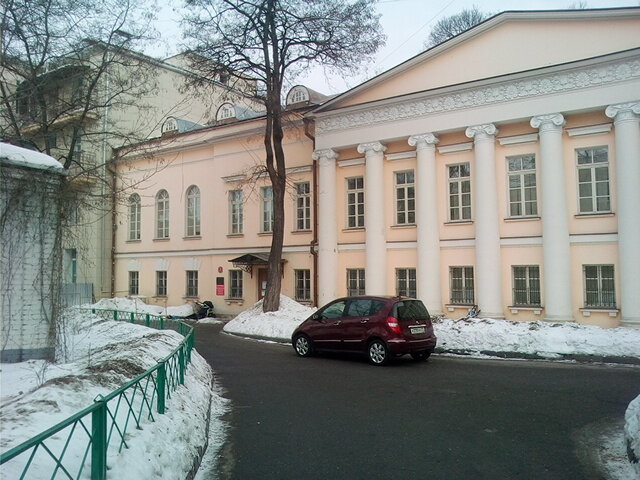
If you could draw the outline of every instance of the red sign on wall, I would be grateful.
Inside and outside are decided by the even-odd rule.
[[[219,296],[224,296],[225,294],[225,288],[224,284],[220,285],[216,285],[216,295]]]

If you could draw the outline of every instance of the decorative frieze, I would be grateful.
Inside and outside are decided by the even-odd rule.
[[[421,99],[413,99],[389,105],[384,105],[346,114],[317,119],[315,131],[319,134],[335,131],[417,118],[428,115],[496,104],[552,94],[557,94],[616,83],[640,77],[640,58],[631,60],[623,60],[602,65],[580,68],[552,74],[541,74],[532,78],[504,82],[484,87],[470,88],[454,93],[443,94]]]

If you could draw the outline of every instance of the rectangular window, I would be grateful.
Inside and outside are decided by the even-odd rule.
[[[352,296],[365,295],[365,269],[347,269],[347,295]]]
[[[186,272],[186,297],[198,297],[198,270],[190,270]]]
[[[311,230],[311,206],[310,183],[308,182],[296,183],[296,230]]]
[[[450,267],[450,304],[472,305],[475,303],[474,298],[474,284],[473,267],[467,266],[463,267]]]
[[[132,296],[139,295],[139,272],[137,271],[129,271],[129,295]]]
[[[396,295],[415,298],[417,296],[416,285],[416,269],[412,268],[406,269],[396,269]]]
[[[414,171],[407,171],[405,172],[396,172],[395,175],[396,212],[396,225],[415,224],[415,194]]]
[[[586,214],[605,212],[611,212],[611,207],[609,181],[608,147],[604,146],[576,150],[577,160],[577,164],[579,203],[579,213]]]
[[[156,296],[161,297],[167,296],[167,271],[156,271]]]
[[[448,166],[448,181],[449,203],[449,220],[453,222],[471,220],[471,211],[470,166],[469,162],[457,165],[452,165]]]
[[[347,185],[347,228],[359,228],[364,227],[364,177],[354,177],[346,179]]]
[[[63,262],[64,264],[64,283],[77,283],[77,249],[65,249],[64,252]]]
[[[261,188],[262,200],[262,233],[271,233],[273,230],[274,213],[273,208],[273,188],[270,186]]]
[[[535,155],[531,154],[511,157],[507,157],[509,200],[509,213],[510,217],[531,216],[538,215],[537,206],[536,175]]]
[[[243,298],[243,270],[229,270],[229,283],[230,285],[229,298],[239,299]]]
[[[244,199],[242,190],[234,190],[229,192],[230,231],[231,234],[243,234],[243,205]]]
[[[306,269],[302,270],[295,270],[295,299],[299,301],[309,301],[311,298],[311,283],[310,270]]]
[[[585,307],[606,308],[616,308],[615,290],[614,281],[614,265],[583,265],[585,288]]]
[[[513,278],[513,306],[540,306],[540,283],[539,266],[512,266]]]

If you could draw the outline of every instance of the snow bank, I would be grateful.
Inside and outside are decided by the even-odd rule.
[[[258,301],[251,309],[246,310],[229,322],[223,327],[223,331],[234,334],[271,339],[277,341],[290,341],[291,335],[297,326],[318,309],[302,305],[286,296],[280,294],[280,309],[276,312],[262,312],[263,300]]]
[[[438,339],[438,347],[448,350],[475,353],[486,351],[493,352],[515,352],[538,355],[551,358],[561,355],[584,355],[629,357],[640,358],[640,330],[625,328],[605,329],[594,326],[588,326],[572,323],[518,322],[490,319],[473,319],[453,320],[445,318],[434,322],[434,329]]]
[[[10,162],[16,164],[29,166],[33,168],[46,169],[54,169],[59,170],[63,169],[63,165],[55,159],[45,154],[5,143],[0,143],[0,157],[5,158]]]
[[[162,316],[169,316],[184,317],[190,315],[194,312],[193,304],[185,304],[178,306],[171,306],[165,307],[158,305],[150,305],[139,299],[134,299],[117,297],[109,299],[103,299],[92,305],[85,305],[84,307],[90,308],[125,311],[127,312],[146,313]]]
[[[109,393],[169,355],[184,338],[172,330],[159,331],[125,322],[104,321],[94,316],[73,311],[73,318],[66,321],[70,325],[66,363],[53,365],[42,362],[27,362],[20,364],[1,364],[0,449],[6,451],[92,404],[97,395]],[[166,479],[185,478],[199,449],[206,444],[206,422],[211,397],[212,371],[206,361],[194,350],[192,354],[192,362],[186,370],[185,385],[172,392],[165,415],[154,414],[155,422],[143,421],[141,430],[130,427],[127,433],[128,448],[117,454],[117,448],[110,447],[108,461],[110,478],[153,478]],[[36,456],[29,476],[35,478],[49,477],[51,473],[51,462]],[[20,460],[15,459],[2,466],[3,478],[18,478]],[[72,443],[66,457],[81,459],[86,446],[86,438]],[[46,443],[50,448],[61,449],[69,433],[60,433]]]
[[[637,396],[629,405],[625,414],[625,437],[627,445],[628,456],[634,467],[638,478],[640,478],[640,396]]]

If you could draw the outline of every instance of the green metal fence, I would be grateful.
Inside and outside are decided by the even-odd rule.
[[[178,347],[168,356],[148,370],[107,395],[99,395],[90,406],[36,436],[0,455],[0,462],[3,478],[35,479],[48,478],[103,480],[107,478],[107,452],[118,453],[131,442],[130,433],[133,429],[141,429],[144,423],[155,421],[155,414],[165,414],[171,395],[184,381],[185,370],[190,362],[194,341],[193,327],[181,321],[153,315],[113,310],[92,310],[90,312],[103,318],[140,324],[157,329],[174,329],[185,337]]]

